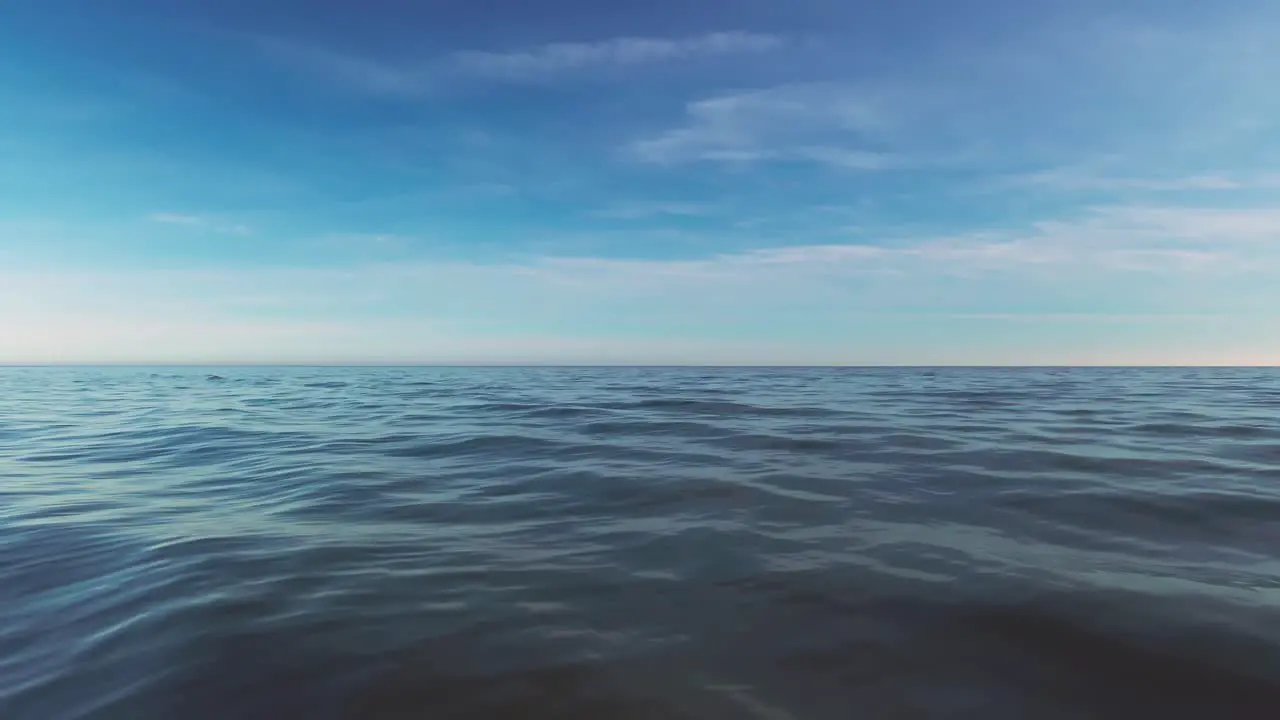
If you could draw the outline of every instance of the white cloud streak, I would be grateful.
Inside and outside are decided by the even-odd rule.
[[[200,215],[166,212],[151,213],[147,218],[150,222],[166,225],[184,226],[189,228],[205,230],[222,234],[245,236],[253,233],[252,228],[244,224],[224,221],[218,219]]]
[[[273,38],[258,38],[255,43],[265,52],[279,61],[336,84],[367,94],[409,98],[429,95],[451,82],[474,80],[510,83],[544,83],[561,77],[633,67],[765,53],[783,48],[789,43],[787,38],[775,35],[738,31],[723,31],[679,38],[621,37],[589,42],[557,42],[511,51],[463,50],[430,60],[378,60],[306,46]]]
[[[515,52],[488,52],[466,51],[452,55],[447,64],[457,73],[506,81],[535,81],[569,72],[598,67],[640,65],[706,57],[767,52],[782,48],[787,42],[780,36],[738,31],[729,31],[676,39],[629,37],[617,38],[594,42],[563,42]]]
[[[154,222],[165,224],[171,224],[191,226],[204,226],[206,221],[201,217],[193,215],[173,213],[158,212],[150,215],[149,219]]]
[[[723,94],[691,102],[685,106],[685,124],[657,135],[631,143],[627,151],[641,162],[672,165],[700,161],[739,163],[766,161],[805,161],[858,170],[877,170],[904,165],[905,158],[847,145],[889,128],[894,121],[883,98],[870,91],[831,83],[809,83]]]
[[[1241,250],[1280,250],[1280,209],[1266,207],[1256,208],[1233,208],[1144,205],[1098,207],[1088,216],[1071,222],[1053,221],[1040,223],[1037,228],[1046,236],[1078,236],[1094,245],[1105,244],[1113,247],[1138,246],[1145,248],[1164,245],[1184,250],[1189,244],[1206,251]]]
[[[1143,177],[1112,174],[1081,168],[1065,167],[1042,171],[1014,177],[1011,184],[1056,190],[1137,191],[1162,192],[1195,191],[1227,191],[1273,189],[1280,188],[1280,175],[1268,174],[1205,173],[1188,175],[1159,177]]]

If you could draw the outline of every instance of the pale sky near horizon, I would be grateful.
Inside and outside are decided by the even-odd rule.
[[[112,1],[16,0],[0,7],[0,362],[462,362],[770,364],[1280,364],[1280,42],[1280,2],[1170,0],[1055,1],[653,0],[647,3],[275,0]]]

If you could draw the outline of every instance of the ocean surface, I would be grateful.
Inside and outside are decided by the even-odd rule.
[[[227,368],[0,368],[0,719],[459,719],[861,719],[1280,718],[1280,369],[901,369]]]

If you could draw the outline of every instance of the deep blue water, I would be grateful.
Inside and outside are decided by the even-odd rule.
[[[768,720],[954,718],[1280,718],[1280,371],[1215,369],[594,369],[0,368],[0,717],[6,720],[314,718],[751,718]]]

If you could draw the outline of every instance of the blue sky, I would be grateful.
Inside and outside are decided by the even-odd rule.
[[[15,0],[0,7],[0,362],[438,362],[970,364],[1280,364],[1280,19],[1276,2],[931,0],[651,1],[645,3],[324,1]]]

